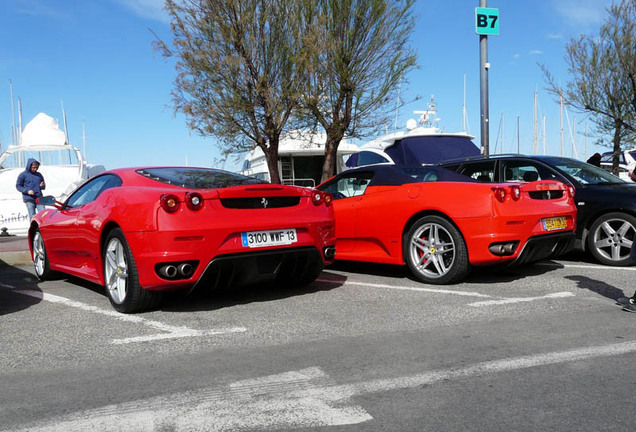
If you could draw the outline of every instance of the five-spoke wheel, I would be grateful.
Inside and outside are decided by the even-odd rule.
[[[49,267],[49,262],[43,238],[39,230],[36,230],[33,236],[32,241],[32,246],[34,267],[36,275],[39,279],[43,280],[47,279],[50,275],[51,271]]]
[[[466,245],[460,231],[451,223],[442,217],[431,215],[422,218],[415,222],[406,234],[404,240],[404,258],[407,265],[416,278],[424,282],[434,284],[443,284],[452,283],[460,280],[466,276],[470,270]]]
[[[140,286],[139,279],[134,259],[124,235],[120,229],[116,228],[109,233],[104,244],[103,255],[104,280],[107,294],[112,305],[117,311],[124,313],[130,313],[154,307],[160,302],[160,293],[145,290]]]
[[[587,247],[592,254],[597,260],[606,265],[617,266],[631,265],[630,254],[631,249],[636,233],[636,218],[628,214],[618,212],[614,212],[601,216],[592,224],[587,239]]]

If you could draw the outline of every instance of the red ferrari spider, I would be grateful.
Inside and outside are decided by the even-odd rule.
[[[335,256],[334,216],[330,194],[306,188],[263,183],[257,179],[219,170],[202,168],[155,167],[119,169],[105,172],[88,180],[72,193],[64,203],[56,202],[53,197],[40,197],[39,204],[54,205],[35,215],[29,230],[29,242],[37,276],[44,280],[53,271],[67,273],[104,286],[113,307],[119,312],[130,313],[158,306],[162,290],[189,290],[197,286],[226,287],[273,281],[298,286],[311,283]]]
[[[394,165],[365,166],[344,172],[318,186],[319,190],[332,194],[336,219],[336,259],[407,265],[415,277],[426,283],[441,284],[457,282],[467,275],[471,267],[514,262],[530,262],[564,253],[573,247],[576,211],[573,199],[573,190],[559,181],[537,181],[529,183],[484,184],[439,167]]]

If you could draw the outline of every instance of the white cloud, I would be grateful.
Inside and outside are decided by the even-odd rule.
[[[16,13],[34,16],[46,17],[56,19],[65,19],[69,18],[69,15],[60,9],[50,3],[39,0],[24,0],[17,3]]]
[[[611,5],[612,0],[553,0],[554,8],[558,14],[562,17],[566,24],[579,30],[584,31],[600,26],[607,14],[605,9]]]
[[[550,33],[546,35],[546,38],[552,40],[556,40],[563,39],[563,35],[561,34],[554,33]]]
[[[517,53],[515,53],[512,57],[514,58],[512,59],[517,59],[521,57],[521,55]]]
[[[165,0],[112,0],[115,2],[126,8],[136,15],[143,18],[156,21],[167,23],[170,21],[168,13],[164,10]]]
[[[529,54],[532,55],[539,55],[543,54],[543,51],[539,50],[535,50],[537,49],[529,51]]]

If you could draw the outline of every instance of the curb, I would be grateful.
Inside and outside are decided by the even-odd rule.
[[[32,261],[31,256],[29,251],[11,251],[0,253],[0,267],[14,266],[18,266],[31,265]]]

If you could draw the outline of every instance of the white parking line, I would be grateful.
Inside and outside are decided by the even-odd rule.
[[[239,327],[235,327],[222,329],[204,330],[197,330],[189,328],[185,326],[173,326],[157,321],[149,320],[139,316],[122,314],[113,310],[106,310],[62,297],[38,291],[22,290],[15,290],[15,292],[50,302],[56,303],[86,311],[111,317],[116,319],[122,321],[145,325],[152,328],[165,332],[160,334],[127,338],[123,339],[113,339],[112,344],[122,344],[138,342],[144,342],[177,338],[209,336],[231,333],[245,332],[247,328]]]
[[[398,290],[404,290],[421,292],[425,292],[456,295],[461,296],[492,298],[493,296],[475,292],[471,292],[439,289],[416,287],[403,286],[383,284],[377,284],[360,282],[350,281],[345,281],[342,285],[355,285]],[[320,278],[315,281],[322,282],[339,282],[334,280]]]
[[[493,296],[476,292],[472,292],[449,290],[402,286],[383,284],[375,284],[350,281],[345,281],[342,285],[358,285],[370,287],[382,288],[396,290],[406,290],[411,291],[453,295],[474,297],[491,298],[494,300],[483,301],[471,303],[467,305],[475,307],[492,306],[533,301],[554,298],[562,298],[576,296],[571,292],[559,292],[536,297],[522,297],[512,298]],[[334,282],[333,280],[327,279],[317,279],[318,282]]]
[[[544,296],[534,297],[509,298],[505,298],[498,300],[492,300],[469,303],[468,306],[476,307],[489,306],[527,302],[538,300],[555,298],[559,298],[572,297],[576,295],[571,292],[558,292],[556,293],[548,294]]]
[[[360,424],[374,419],[362,406],[360,396],[377,394],[375,401],[380,397],[388,398],[387,392],[422,388],[431,385],[445,385],[446,383],[514,371],[636,353],[636,341],[613,344],[484,361],[463,367],[424,371],[414,375],[337,384],[318,366],[239,381],[225,386],[205,388],[105,406],[90,410],[65,415],[33,424],[19,432],[65,432],[71,430],[101,432],[129,431],[150,432],[161,430],[185,430],[193,432],[221,432],[241,430],[259,430],[264,431],[294,428],[303,429]]]
[[[562,264],[554,262],[538,262],[533,265],[544,266],[562,268],[574,268],[596,270],[605,270],[618,271],[622,270],[629,271],[636,271],[636,266],[628,267],[614,267],[599,265],[589,265],[567,264]]]

